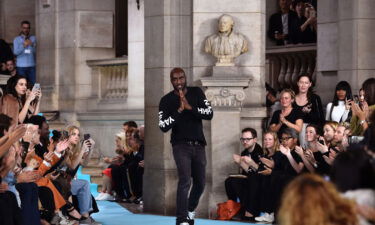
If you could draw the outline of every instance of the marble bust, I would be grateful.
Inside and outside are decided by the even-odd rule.
[[[214,34],[210,36],[206,39],[204,48],[205,52],[213,55],[217,59],[216,66],[234,66],[234,59],[240,55],[248,51],[248,43],[246,39],[242,34],[237,33],[233,32],[234,22],[233,18],[229,15],[224,14],[219,18],[218,27],[218,33]]]

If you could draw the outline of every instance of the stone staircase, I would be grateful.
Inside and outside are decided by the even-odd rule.
[[[96,191],[100,192],[102,188],[102,178],[103,164],[101,163],[99,158],[93,157],[92,157],[88,163],[83,169],[82,167],[82,173],[85,174],[90,175],[90,182],[98,185],[98,190]]]

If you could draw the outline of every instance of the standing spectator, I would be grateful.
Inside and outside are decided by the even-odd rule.
[[[17,70],[19,74],[25,76],[32,86],[36,80],[35,58],[36,48],[36,38],[34,35],[30,35],[30,21],[21,21],[21,30],[20,35],[15,38],[13,42],[14,49],[13,51],[17,58]]]
[[[5,66],[6,69],[3,74],[14,76],[15,76],[17,72],[14,61],[13,59],[10,59],[6,61]]]
[[[196,87],[187,87],[186,82],[186,76],[184,71],[180,68],[173,68],[170,74],[170,80],[174,89],[162,98],[159,105],[159,127],[164,133],[172,128],[171,141],[175,161],[177,167],[179,180],[178,182],[176,204],[176,215],[177,213],[176,225],[186,225],[194,223],[195,210],[198,205],[200,197],[204,190],[206,178],[206,160],[205,149],[206,141],[204,136],[202,120],[211,120],[213,116],[213,111],[209,102],[200,88]],[[189,195],[191,183],[191,179],[194,181]]]
[[[325,121],[323,109],[320,97],[312,92],[312,81],[310,76],[306,75],[300,75],[297,81],[297,87],[298,85],[297,93],[295,99],[293,103],[293,108],[300,110],[303,116],[303,125],[302,130],[299,135],[300,146],[305,147],[306,142],[305,137],[306,126],[309,124],[314,124],[319,126],[323,125]]]
[[[289,89],[284,89],[280,94],[280,101],[281,107],[282,109],[275,112],[272,117],[270,124],[270,130],[278,133],[279,137],[280,137],[283,130],[289,127],[297,131],[297,133],[301,132],[303,124],[303,116],[299,110],[293,108],[292,104],[295,100],[295,92]]]
[[[268,37],[276,42],[277,45],[281,45],[293,43],[294,45],[296,42],[296,35],[298,31],[297,22],[297,14],[293,11],[290,10],[291,0],[279,0],[278,3],[279,3],[280,11],[272,15],[269,20],[269,24]]]
[[[364,93],[364,102],[363,100],[361,105],[360,102],[353,102],[352,104],[353,116],[350,122],[351,126],[352,135],[363,135],[369,124],[369,118],[372,112],[375,111],[375,78],[369,78],[363,83],[362,88],[362,89]]]
[[[333,101],[327,104],[326,113],[326,120],[329,121],[335,121],[339,123],[342,122],[350,121],[351,116],[350,105],[350,100],[352,100],[352,94],[351,87],[349,83],[345,81],[340,81],[336,86]]]

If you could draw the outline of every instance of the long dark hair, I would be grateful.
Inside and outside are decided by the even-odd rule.
[[[5,93],[11,95],[22,102],[23,105],[26,99],[26,95],[24,95],[20,97],[17,92],[15,88],[19,80],[24,79],[25,79],[27,83],[27,79],[24,77],[20,75],[17,75],[10,77],[7,82]]]
[[[352,99],[352,93],[350,84],[346,81],[340,81],[336,86],[332,103],[334,105],[332,106],[337,106],[339,100],[336,93],[338,90],[342,90],[346,91],[346,98],[348,99]]]
[[[374,105],[375,103],[375,78],[369,78],[362,84],[362,88],[365,94],[365,99],[369,106]]]

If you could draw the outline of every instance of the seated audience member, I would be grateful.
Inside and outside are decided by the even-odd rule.
[[[297,22],[297,14],[293,11],[290,10],[291,0],[278,0],[280,11],[270,16],[269,23],[268,36],[271,40],[275,41],[277,45],[292,44],[297,44],[296,35],[298,31]]]
[[[128,165],[132,160],[134,156],[129,145],[129,139],[133,131],[137,129],[137,124],[133,121],[129,121],[122,124],[125,132],[125,145],[122,150],[123,151],[118,153],[120,156],[121,154],[122,162],[120,165],[111,165],[111,174],[114,186],[113,189],[116,194],[116,201],[120,202],[131,203],[130,199],[132,195],[131,194],[130,186],[128,178]]]
[[[251,168],[245,161],[245,156],[246,156],[254,161],[253,166],[259,162],[259,157],[263,154],[261,146],[257,142],[257,133],[255,129],[251,128],[243,128],[240,140],[244,148],[240,155],[234,154],[233,157],[234,162],[240,167],[242,171],[241,174],[245,177],[250,176],[256,173]],[[247,179],[242,177],[234,176],[229,176],[225,181],[225,187],[228,199],[237,202],[237,199],[239,199],[241,203],[244,203],[245,199],[247,184]]]
[[[305,166],[308,170],[310,172],[318,172],[322,174],[328,174],[329,172],[329,167],[325,162],[323,156],[323,154],[319,151],[319,147],[318,145],[319,141],[319,137],[320,137],[322,132],[318,126],[314,124],[309,124],[306,128],[306,133],[305,137],[306,139],[306,146],[302,147],[303,146],[296,146],[296,151],[297,153],[301,158]]]
[[[134,121],[127,121],[123,123],[123,129],[125,133],[127,132],[129,128],[138,128],[138,126],[136,122]]]
[[[284,89],[280,94],[280,101],[281,107],[282,109],[275,112],[272,117],[270,124],[270,130],[278,133],[279,137],[283,131],[283,130],[287,128],[291,128],[297,131],[297,133],[301,132],[302,131],[303,121],[303,116],[300,111],[294,108],[293,108],[292,104],[295,100],[295,96],[294,91],[293,91],[289,89]]]
[[[135,198],[132,203],[139,204],[143,202],[142,197],[143,178],[144,168],[144,146],[140,136],[140,132],[138,130],[134,130],[131,134],[129,140],[129,146],[131,149],[133,156],[133,160],[129,162],[128,168],[130,181],[131,183],[132,191]]]
[[[364,99],[361,103],[359,102],[352,102],[352,106],[353,116],[350,122],[351,126],[351,135],[356,136],[363,136],[364,132],[368,127],[368,125],[369,117],[374,110],[375,112],[375,78],[369,78],[362,84],[362,88],[364,95]]]
[[[323,109],[320,97],[313,93],[313,89],[312,85],[313,85],[310,75],[300,75],[297,80],[297,86],[298,86],[294,102],[293,103],[293,107],[301,112],[303,116],[303,120],[304,124],[303,125],[302,130],[299,134],[300,136],[299,141],[301,146],[305,147],[305,129],[308,124],[315,124],[319,126],[324,124],[325,121]]]
[[[318,225],[322,224],[339,225],[354,225],[358,224],[357,220],[355,207],[352,202],[344,198],[338,193],[333,184],[326,181],[320,176],[312,174],[304,174],[293,180],[286,188],[282,198],[282,201],[278,216],[278,224],[283,225]]]
[[[347,122],[350,121],[351,117],[351,111],[350,102],[352,99],[352,94],[351,87],[349,83],[345,81],[340,81],[336,86],[333,101],[327,104],[326,113],[326,121],[334,121],[339,123],[343,122]]]
[[[114,182],[112,179],[112,175],[111,173],[112,169],[111,165],[118,166],[122,164],[124,159],[123,158],[122,154],[124,150],[126,143],[126,136],[125,132],[120,132],[115,135],[115,145],[116,147],[115,152],[119,155],[110,159],[110,158],[106,157],[104,158],[104,162],[112,164],[102,172],[103,174],[102,192],[94,199],[98,200],[114,200],[114,197],[112,191],[112,183]]]
[[[248,204],[256,204],[255,209],[259,212],[261,216],[255,218],[255,221],[272,223],[274,220],[274,205],[275,199],[273,199],[271,184],[271,178],[272,170],[274,167],[274,162],[273,158],[275,154],[279,151],[279,146],[280,146],[276,132],[266,132],[263,136],[263,150],[264,156],[260,158],[261,163],[260,166],[261,167],[258,171],[259,181],[258,185],[257,192],[254,196],[259,196],[259,198],[254,200],[249,199]]]
[[[337,155],[338,154],[345,151],[349,144],[348,141],[348,135],[349,125],[346,123],[340,123],[335,130],[335,132],[332,141],[332,145],[328,148],[324,147],[321,151],[326,162],[331,166],[333,162]]]
[[[95,223],[95,220],[89,215],[93,210],[93,199],[91,195],[89,183],[88,181],[80,179],[73,179],[78,171],[80,165],[86,165],[90,157],[93,148],[94,148],[95,143],[90,137],[88,140],[84,140],[81,145],[80,135],[80,131],[78,127],[74,126],[70,126],[66,129],[69,135],[68,138],[69,145],[65,153],[65,159],[64,163],[68,168],[67,172],[68,176],[68,182],[70,179],[70,191],[72,195],[76,196],[78,201],[79,211],[81,215],[80,222],[82,224],[88,223],[89,224]]]
[[[3,74],[8,75],[15,76],[17,72],[16,69],[15,64],[13,59],[10,59],[5,62],[6,69]]]
[[[11,127],[24,122],[32,115],[37,115],[39,112],[39,108],[42,95],[41,90],[37,89],[32,91],[27,90],[27,82],[25,78],[19,75],[15,75],[10,78],[7,82],[6,91],[5,95],[0,99],[0,109],[1,113],[5,114],[12,118],[12,122]]]
[[[348,151],[342,153],[335,158],[332,168],[332,174],[331,178],[340,192],[342,192],[344,197],[354,200],[356,202],[359,215],[359,225],[368,225],[375,221],[375,213],[369,216],[366,213],[362,215],[362,209],[368,208],[375,212],[375,171],[373,166],[371,163],[371,158],[362,147],[357,145],[349,147]]]

